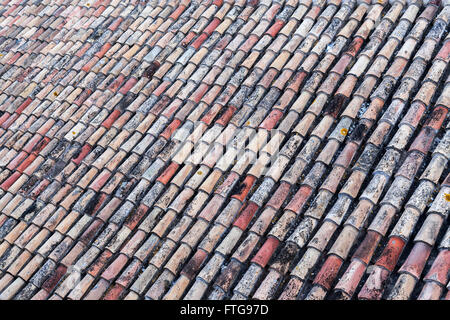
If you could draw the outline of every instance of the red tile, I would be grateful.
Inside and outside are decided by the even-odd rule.
[[[198,50],[201,45],[208,37],[208,35],[204,33],[203,33],[190,45],[197,50]]]
[[[110,287],[105,295],[102,299],[103,300],[119,300],[120,296],[121,298],[122,293],[124,293],[125,289],[122,285],[116,283]]]
[[[78,96],[76,100],[73,101],[73,103],[79,106],[81,106],[89,97],[92,93],[92,90],[88,89],[84,89],[82,93]]]
[[[94,277],[96,277],[98,274],[104,267],[112,256],[113,254],[108,250],[106,250],[102,252],[102,253],[88,269],[88,273]]]
[[[358,37],[354,39],[347,50],[346,53],[354,57],[356,56],[357,52],[359,52],[359,51],[361,47],[364,42],[364,39]]]
[[[119,255],[106,269],[102,274],[101,277],[109,281],[115,278],[126,264],[128,262],[128,258],[127,256],[123,254],[119,254]]]
[[[28,142],[23,148],[23,152],[24,151],[27,153],[31,153],[33,149],[41,139],[43,137],[39,136],[41,135],[35,134]]]
[[[335,255],[329,255],[318,273],[315,278],[313,282],[314,284],[318,284],[327,289],[330,290],[333,283],[338,273],[340,268],[344,261],[339,257]]]
[[[106,8],[105,6],[99,6],[101,7],[97,7],[97,8],[93,14],[92,15],[96,17],[99,17],[103,12]],[[92,6],[95,7],[97,6]]]
[[[427,6],[426,7],[421,14],[418,19],[420,18],[424,18],[429,21],[431,21],[434,17],[435,14],[438,9],[438,6],[434,6],[431,5]],[[430,1],[430,4],[432,4],[436,1]]]
[[[80,237],[79,240],[87,246],[94,238],[96,234],[97,234],[104,224],[104,222],[103,221],[99,219],[95,219],[83,233]]]
[[[102,124],[101,125],[108,129],[110,129],[112,125],[120,115],[121,114],[120,110],[116,109],[102,122]]]
[[[71,160],[76,164],[79,165],[81,162],[91,150],[93,148],[90,145],[86,144],[82,147],[80,154],[74,159]]]
[[[259,208],[257,204],[251,201],[249,201],[247,205],[245,207],[241,212],[238,217],[235,221],[233,225],[241,229],[241,230],[245,230],[248,226],[254,215]]]
[[[125,226],[126,226],[132,230],[135,228],[146,214],[149,209],[146,205],[142,204],[139,205],[139,206],[133,214],[129,216],[125,224]]]
[[[10,170],[14,170],[28,155],[26,152],[22,151],[7,165],[9,166],[5,167]]]
[[[88,187],[97,192],[103,187],[110,177],[112,173],[105,169],[105,170],[102,171],[90,185],[90,186]]]
[[[20,107],[16,109],[16,113],[19,114],[21,114],[29,105],[33,100],[33,99],[29,97],[19,106]]]
[[[112,44],[110,43],[105,43],[100,50],[101,51],[99,51],[94,55],[101,59],[105,54],[112,46]]]
[[[37,133],[43,136],[52,128],[55,123],[55,120],[50,118],[45,123],[36,133]],[[44,139],[49,139],[48,137],[44,137]]]
[[[125,80],[125,79],[124,75],[120,74],[108,87],[108,89],[112,91],[112,92],[116,92],[121,85],[122,85]]]
[[[259,265],[264,268],[267,264],[277,248],[278,248],[280,242],[277,238],[273,237],[269,237],[265,242],[251,261],[253,263],[255,263]]]
[[[85,64],[82,68],[83,71],[88,72],[92,69],[91,68],[95,66],[99,60],[99,58],[94,56],[94,57],[89,60],[88,63]]]
[[[435,108],[434,108],[430,115],[427,119],[425,126],[429,126],[435,130],[439,130],[441,127],[448,113],[447,107],[439,106]]]
[[[248,175],[239,187],[239,192],[236,194],[232,195],[232,198],[238,199],[239,201],[243,202],[246,197],[250,191],[253,186],[254,182],[255,182],[256,178],[253,176]]]
[[[262,78],[259,82],[259,85],[263,86],[264,88],[268,89],[271,85],[278,72],[276,69],[272,68],[265,72]]]
[[[160,136],[161,136],[167,140],[169,140],[172,135],[175,131],[181,124],[181,121],[178,119],[174,119],[166,129],[162,132]]]
[[[41,28],[37,31],[36,31],[30,39],[32,40],[36,40],[45,30],[44,28]]]
[[[27,68],[19,75],[18,76],[16,79],[20,82],[26,81],[25,80],[25,78],[29,75],[31,71],[32,71],[34,70],[30,67]],[[16,109],[16,112],[17,113],[20,113],[18,112],[17,111]],[[29,97],[28,99],[30,99]]]
[[[77,52],[75,55],[79,57],[83,56],[86,51],[90,48],[91,44],[89,43],[85,43]]]
[[[150,111],[153,114],[158,116],[163,113],[163,112],[169,103],[170,102],[170,98],[164,95],[152,108]]]
[[[450,41],[446,41],[439,51],[435,58],[436,59],[441,59],[447,61],[450,59]]]
[[[432,144],[436,134],[436,131],[435,131],[429,127],[423,127],[419,134],[418,135],[414,140],[409,149],[409,151],[415,150],[420,152],[424,154],[427,154]]]
[[[214,194],[214,195],[209,201],[200,214],[199,217],[209,222],[213,220],[213,219],[219,211],[219,210],[223,203],[225,199],[225,198],[218,194]]]
[[[269,21],[275,18],[275,17],[279,11],[281,6],[279,3],[276,3],[271,6],[270,7],[265,13],[264,17]]]
[[[352,160],[356,152],[358,147],[355,143],[349,142],[351,143],[347,143],[342,151],[339,155],[335,162],[335,164],[340,165],[346,168],[348,168],[348,167]]]
[[[10,116],[10,114],[6,112],[0,117],[0,125],[4,125],[3,124]]]
[[[157,180],[165,185],[168,184],[168,183],[177,170],[179,166],[180,165],[175,162],[171,162],[171,163],[166,169],[157,179]]]
[[[22,54],[19,52],[18,52],[6,63],[9,64],[13,64],[20,58]]]
[[[420,276],[426,263],[429,256],[432,248],[427,244],[423,242],[416,242],[409,255],[407,259],[399,270],[399,272],[407,272],[416,277],[416,278],[420,278]]]
[[[28,156],[20,165],[17,169],[18,172],[23,173],[24,170],[35,160],[37,156],[32,154],[33,155]]]
[[[245,52],[249,52],[254,45],[258,42],[259,38],[259,37],[253,34],[252,33],[240,47],[239,50],[241,50]]]
[[[216,16],[204,30],[203,32],[209,36],[213,33],[216,28],[220,23],[221,21]]]
[[[107,222],[109,218],[112,214],[119,206],[121,202],[121,200],[115,197],[111,199],[109,199],[108,203],[104,206],[97,216],[97,218],[101,219],[103,222]]]
[[[13,114],[7,118],[7,120],[3,122],[4,123],[0,126],[3,127],[1,128],[8,129],[10,125],[14,123],[19,116],[17,113],[15,113]]]
[[[214,106],[208,110],[208,111],[200,120],[209,126],[222,109],[222,106],[218,104],[214,104]]]
[[[121,285],[124,287],[128,287],[132,282],[135,277],[135,276],[139,274],[142,268],[142,264],[138,259],[134,259],[125,270],[121,273],[120,277],[116,280],[116,283]]]
[[[434,261],[429,271],[423,280],[431,280],[439,282],[441,285],[445,286],[447,283],[449,275],[448,275],[450,268],[450,250],[443,249],[438,255]]]
[[[50,181],[46,179],[44,179],[30,192],[30,196],[32,199],[36,199],[40,194],[43,190],[45,190],[50,183]]]
[[[268,206],[272,207],[277,210],[280,209],[285,200],[289,194],[290,190],[290,184],[289,184],[285,182],[281,182],[277,189],[268,202],[267,205]]]
[[[394,269],[405,245],[405,243],[403,239],[394,236],[390,238],[383,251],[381,255],[377,260],[376,265],[381,266],[387,269],[392,272]]]
[[[13,5],[12,5],[10,9],[3,13],[3,16],[8,17],[11,13],[15,11],[15,10],[18,6],[19,5],[15,4]]]
[[[120,25],[122,23],[123,19],[122,17],[119,17],[107,28],[113,31],[117,30],[117,29]]]
[[[46,137],[44,137],[34,148],[32,151],[33,154],[38,155],[47,145],[51,140],[50,138]]]
[[[125,83],[119,91],[119,93],[124,94],[124,95],[128,93],[128,91],[132,89],[133,87],[138,81],[136,78],[132,77]]]
[[[390,273],[389,271],[383,268],[377,268],[371,273],[363,286],[358,294],[358,298],[361,300],[380,300],[382,296],[389,277]]]
[[[236,111],[236,108],[230,105],[228,105],[226,110],[216,122],[216,123],[225,127]]]
[[[21,175],[21,173],[19,172],[14,172],[14,173],[0,185],[0,188],[6,191],[11,187],[11,186]]]
[[[341,75],[343,75],[344,74],[347,67],[352,59],[353,58],[349,55],[343,55],[339,60],[334,67],[333,66],[332,72],[335,72]]]
[[[207,84],[203,83],[202,82],[199,86],[191,96],[190,99],[196,103],[198,104],[209,88],[209,87]]]
[[[270,113],[261,124],[260,127],[261,128],[268,130],[272,130],[277,124],[279,120],[283,117],[284,113],[280,110],[279,109],[275,109],[270,112]]]
[[[187,277],[191,280],[195,277],[200,268],[206,259],[208,255],[208,253],[202,249],[198,249],[196,252],[187,263],[186,263],[181,272],[181,274]]]
[[[175,21],[176,21],[186,8],[186,6],[182,5],[180,5],[176,10],[172,12],[172,14],[167,18],[170,18],[174,20]]]
[[[353,256],[353,258],[359,259],[360,260],[367,265],[370,261],[377,247],[379,242],[381,239],[381,235],[378,233],[369,230],[363,240],[358,247]]]
[[[161,115],[169,119],[172,119],[173,117],[183,104],[183,103],[184,102],[179,99],[174,99],[166,108],[165,106],[164,112],[161,113]],[[170,99],[166,101],[169,102],[170,100]]]
[[[309,198],[312,193],[312,188],[308,186],[305,185],[300,187],[300,188],[286,207],[286,210],[290,210],[298,214],[302,209],[304,205],[305,205]]]
[[[172,85],[173,84],[169,81],[164,81],[154,90],[153,94],[158,97],[165,92],[170,85]]]
[[[423,115],[426,110],[426,106],[422,103],[417,101],[415,101],[410,108],[405,116],[402,121],[416,127],[422,118]]]
[[[67,267],[61,264],[57,267],[57,268],[44,283],[43,282],[42,289],[43,289],[50,293],[56,286],[62,277],[66,274],[67,270]]]
[[[196,33],[195,33],[191,31],[192,32],[189,32],[185,38],[181,41],[181,45],[184,47],[186,47],[192,40],[196,35]]]
[[[362,279],[366,270],[366,265],[359,260],[353,260],[348,267],[345,274],[341,278],[338,284],[335,289],[338,289],[343,291],[349,295],[352,296],[357,288],[361,279]]]
[[[276,20],[275,22],[266,33],[267,34],[271,36],[273,38],[275,37],[284,25],[284,22],[281,20]]]
[[[47,84],[52,81],[57,74],[58,72],[58,70],[53,70],[52,72],[48,74],[44,80],[42,80],[42,83]]]

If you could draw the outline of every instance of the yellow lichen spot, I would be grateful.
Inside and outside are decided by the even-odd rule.
[[[250,121],[248,121],[247,120],[246,125],[250,125]]]
[[[346,128],[342,128],[340,131],[340,133],[344,136],[346,136],[348,134],[348,130]]]
[[[450,202],[450,194],[448,193],[447,192],[444,196],[445,200]]]
[[[88,6],[86,7],[90,7],[90,3],[85,4]]]
[[[202,171],[198,171],[197,173],[198,175],[202,175]]]
[[[76,133],[76,131],[72,131],[72,134],[75,135]]]
[[[53,92],[53,94],[56,98],[58,95],[58,93],[57,92]]]
[[[0,57],[3,57],[3,54],[0,54]]]

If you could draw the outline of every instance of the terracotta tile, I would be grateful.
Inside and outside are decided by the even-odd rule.
[[[429,245],[422,242],[416,242],[409,255],[407,259],[399,270],[399,272],[407,272],[417,278],[420,278],[420,276],[427,260],[432,248]]]
[[[279,246],[280,242],[277,238],[273,237],[272,237],[267,238],[267,239],[251,261],[254,263],[256,263],[262,267],[265,267],[274,253],[278,246]]]
[[[447,282],[448,278],[446,271],[449,265],[450,251],[446,250],[441,250],[432,265],[432,266],[424,278],[424,280],[429,280],[436,281],[443,285]]]
[[[353,258],[359,259],[360,260],[367,265],[370,261],[376,249],[381,238],[381,236],[377,233],[370,231],[368,231],[363,241],[361,242],[353,256]],[[397,241],[393,242],[397,245],[402,242]]]
[[[102,274],[101,277],[107,280],[111,280],[117,276],[122,268],[124,267],[128,260],[127,256],[123,254],[119,254],[119,255],[106,269]]]
[[[395,267],[405,245],[405,243],[403,239],[396,237],[391,237],[388,242],[381,255],[378,259],[376,263],[377,265],[385,267],[388,270],[392,272]]]

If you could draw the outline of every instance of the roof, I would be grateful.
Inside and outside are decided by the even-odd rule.
[[[43,1],[5,0],[0,3],[0,299],[128,299],[449,299],[450,235],[448,220],[450,205],[450,125],[448,119],[450,88],[448,68],[450,56],[450,1],[250,0],[177,0],[123,1],[119,0]]]

